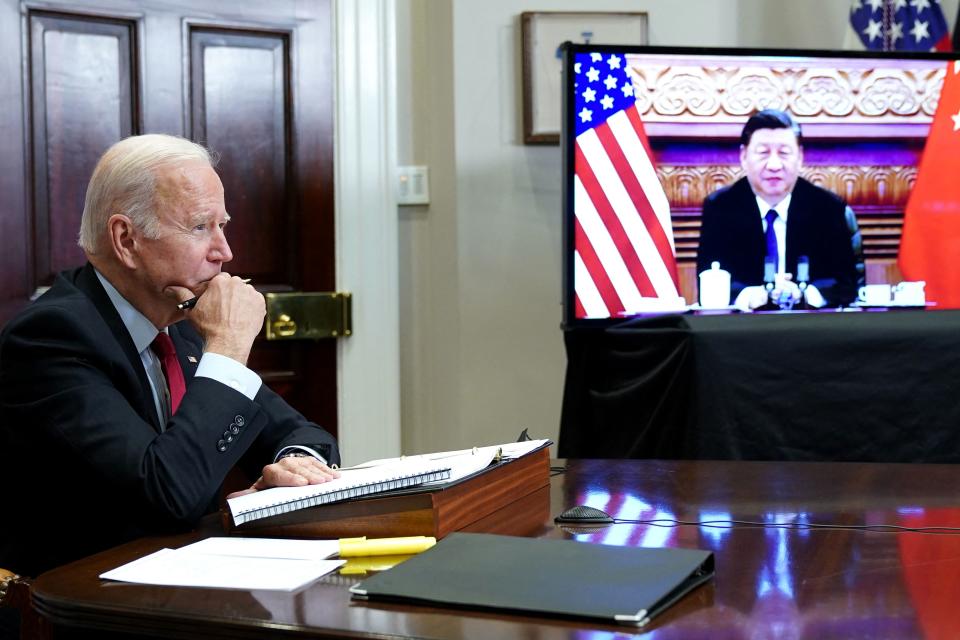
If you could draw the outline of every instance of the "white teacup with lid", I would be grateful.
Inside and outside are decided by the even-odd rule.
[[[701,309],[719,309],[728,307],[730,303],[730,295],[731,277],[729,272],[720,268],[719,262],[713,261],[710,269],[702,271],[699,275],[699,297]]]
[[[898,284],[892,288],[894,302],[898,305],[907,306],[921,306],[925,305],[925,281],[905,281]]]

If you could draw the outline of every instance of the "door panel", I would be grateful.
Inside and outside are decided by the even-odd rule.
[[[132,134],[137,106],[135,101],[137,82],[131,62],[135,57],[135,25],[132,21],[103,19],[92,16],[68,16],[30,10],[27,15],[29,34],[29,59],[27,84],[32,108],[29,133],[32,139],[32,239],[33,269],[30,275],[32,288],[50,284],[57,272],[83,263],[84,255],[76,243],[87,180],[100,155],[115,141]]]
[[[227,196],[227,209],[231,216],[230,233],[235,259],[229,268],[273,289],[297,286],[297,275],[289,266],[298,253],[297,239],[289,236],[292,189],[287,189],[292,161],[288,135],[290,128],[288,41],[287,35],[267,32],[246,33],[190,28],[191,74],[189,86],[193,140],[203,141],[220,155],[219,171]]]
[[[132,3],[127,0],[42,1],[0,0],[0,233],[0,325],[22,307],[37,286],[49,284],[57,271],[82,264],[83,254],[75,244],[86,186],[97,158],[112,143],[130,134],[160,132],[184,136],[206,144],[221,158],[217,167],[225,186],[227,208],[233,218],[227,232],[235,257],[226,270],[250,278],[263,291],[330,290],[334,289],[333,168],[333,98],[331,0],[148,0]],[[275,343],[258,340],[248,364],[304,414],[336,434],[336,344],[332,341]]]

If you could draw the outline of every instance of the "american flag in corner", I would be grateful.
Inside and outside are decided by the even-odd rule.
[[[852,0],[850,12],[849,28],[845,42],[845,49],[865,49],[873,51],[950,51],[951,47],[949,28],[938,0]]]
[[[575,84],[574,205],[575,223],[574,260],[575,314],[577,318],[600,318],[631,314],[648,309],[659,299],[675,299],[679,296],[677,269],[669,203],[655,170],[654,159],[635,101],[632,84],[626,72],[626,58],[621,53],[576,53],[574,63]]]

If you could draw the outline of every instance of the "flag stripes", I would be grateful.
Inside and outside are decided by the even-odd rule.
[[[635,125],[625,112],[619,112],[600,125],[580,135],[575,142],[575,216],[584,238],[591,243],[590,251],[596,258],[595,263],[582,255],[586,274],[575,273],[575,289],[588,317],[599,317],[585,300],[588,294],[582,291],[589,287],[597,291],[610,314],[638,312],[644,308],[643,298],[678,297],[677,275],[668,201]],[[578,253],[581,249],[579,233],[575,245]]]
[[[605,304],[613,314],[636,308],[641,304],[642,295],[634,278],[639,274],[631,273],[624,260],[614,236],[621,236],[618,232],[619,224],[615,215],[609,212],[603,218],[587,194],[578,177],[575,181],[575,197],[580,196],[582,200],[576,214],[577,235],[575,239],[586,240],[585,244],[576,243],[576,250],[580,253],[597,289],[601,292]],[[628,241],[624,243],[621,237],[621,246],[625,246],[628,254],[633,251]],[[601,192],[597,195],[603,209],[605,201]]]
[[[615,53],[577,53],[574,61],[573,178],[574,240],[573,273],[575,317],[600,318],[635,314],[671,305],[686,306],[679,294],[679,281],[669,203],[656,171],[653,153],[643,127],[626,56]]]

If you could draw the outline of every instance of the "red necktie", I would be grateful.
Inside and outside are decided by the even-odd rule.
[[[150,347],[160,359],[162,370],[166,378],[169,389],[171,401],[171,415],[175,414],[185,393],[185,381],[182,369],[177,358],[175,348],[171,338],[165,332],[159,332]]]

